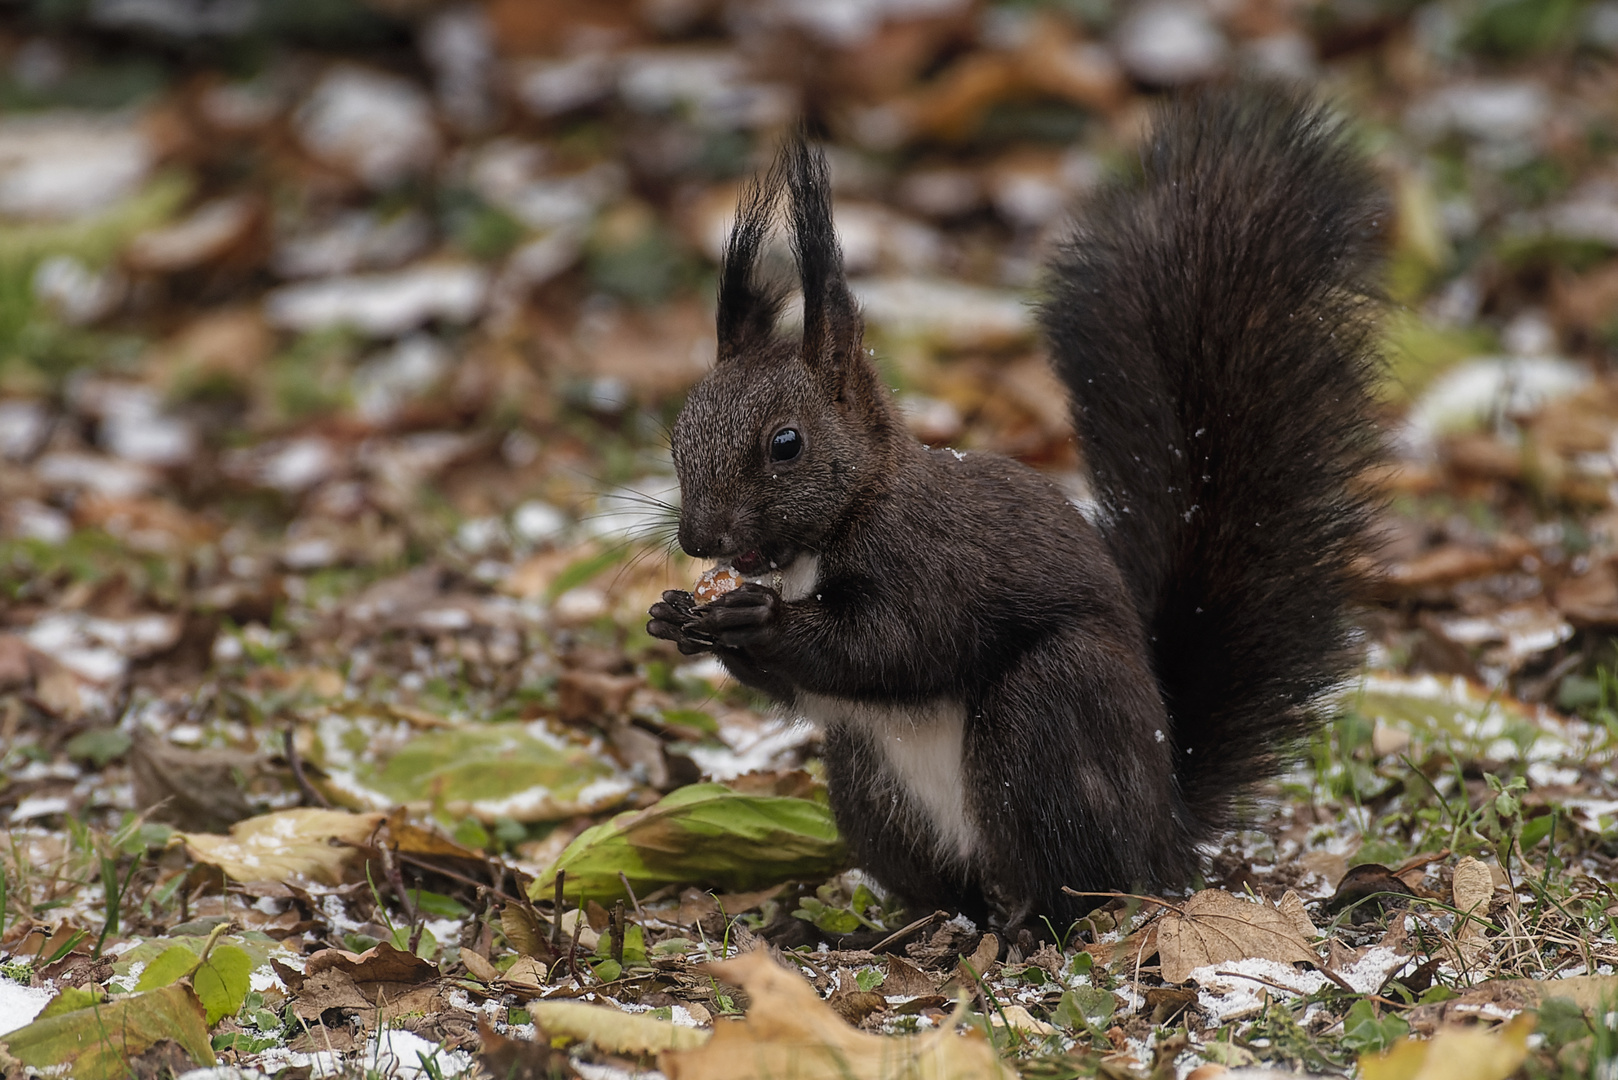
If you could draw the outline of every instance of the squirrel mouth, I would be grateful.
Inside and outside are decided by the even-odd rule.
[[[731,567],[746,578],[756,576],[769,568],[770,562],[759,549],[753,549],[735,557],[731,561]]]

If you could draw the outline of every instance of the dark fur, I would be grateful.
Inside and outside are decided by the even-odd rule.
[[[757,549],[781,568],[807,556],[821,559],[814,594],[794,602],[753,584],[699,609],[678,591],[653,608],[649,630],[691,652],[713,649],[737,677],[789,704],[806,693],[883,706],[948,699],[966,704],[962,799],[983,843],[959,866],[935,856],[925,814],[891,782],[868,734],[850,722],[825,733],[832,806],[860,864],[911,901],[1015,922],[1034,913],[1065,921],[1092,904],[1061,892],[1181,884],[1198,868],[1197,846],[1230,820],[1233,798],[1273,770],[1315,722],[1309,706],[1349,665],[1347,609],[1366,513],[1348,485],[1372,447],[1365,386],[1372,342],[1368,306],[1381,204],[1368,170],[1320,112],[1277,91],[1244,90],[1187,99],[1165,110],[1145,154],[1145,179],[1105,190],[1052,265],[1041,316],[1059,372],[1075,394],[1075,418],[1107,517],[1094,529],[1046,477],[997,455],[928,450],[908,436],[861,344],[861,322],[842,275],[823,161],[799,142],[789,145],[770,182],[745,199],[722,272],[720,364],[690,395],[672,436],[683,496],[679,541],[690,554],[721,559]],[[771,183],[785,183],[805,300],[804,339],[794,346],[766,332],[779,303],[753,271],[774,205]],[[786,423],[805,433],[804,456],[784,468],[769,461],[769,437]]]

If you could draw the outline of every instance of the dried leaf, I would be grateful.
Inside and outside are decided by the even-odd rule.
[[[478,1058],[487,1073],[502,1080],[562,1080],[577,1076],[567,1053],[541,1041],[510,1038],[497,1032],[486,1019],[479,1017],[479,1034],[481,1045]]]
[[[134,783],[136,810],[150,812],[151,819],[198,832],[211,832],[228,828],[252,815],[252,809],[238,784],[238,775],[250,775],[258,769],[258,757],[232,749],[190,749],[176,746],[143,728],[136,728],[129,757]]]
[[[535,1001],[529,1003],[528,1010],[537,1028],[551,1038],[562,1037],[590,1043],[599,1049],[612,1053],[640,1055],[690,1049],[708,1042],[709,1033],[694,1028],[684,1027],[644,1014],[629,1014],[614,1008],[569,1001]]]
[[[469,948],[463,948],[459,954],[462,962],[471,976],[480,982],[488,984],[498,981],[501,977],[499,970],[488,960]]]
[[[1308,941],[1320,936],[1320,932],[1310,918],[1302,900],[1295,891],[1289,889],[1283,896],[1277,906],[1279,911],[1286,916],[1298,934]]]
[[[1476,1028],[1443,1028],[1428,1041],[1406,1037],[1381,1054],[1362,1057],[1359,1062],[1363,1080],[1502,1080],[1514,1074],[1527,1055],[1527,1040],[1537,1021],[1533,1016],[1524,1013],[1502,1027],[1491,1030]]]
[[[1163,979],[1174,984],[1185,982],[1196,968],[1257,956],[1286,963],[1319,963],[1319,958],[1295,929],[1290,917],[1265,903],[1251,902],[1219,890],[1204,890],[1193,895],[1180,911],[1170,911],[1158,922],[1158,947]]]
[[[309,957],[302,975],[294,975],[288,986],[295,995],[294,1012],[301,1018],[311,1022],[332,1007],[368,1013],[380,1005],[394,1016],[420,1011],[431,1011],[437,992],[438,970],[432,963],[383,942],[360,954],[334,949],[321,950]]]
[[[1465,914],[1475,914],[1482,916],[1487,914],[1487,906],[1494,893],[1494,881],[1489,867],[1473,857],[1468,856],[1461,859],[1454,871],[1452,887],[1454,904],[1457,910]],[[1467,928],[1481,930],[1476,923],[1468,921]]]
[[[193,859],[219,867],[228,877],[238,881],[281,881],[302,876],[325,884],[341,884],[360,854],[355,845],[364,845],[386,817],[382,813],[356,814],[345,811],[303,808],[279,811],[238,822],[227,836],[202,833],[178,833]]]
[[[548,961],[556,958],[550,946],[546,928],[540,925],[532,909],[508,903],[500,910],[501,926],[508,942],[520,955],[535,957]]]
[[[1460,912],[1475,918],[1459,920],[1456,937],[1462,960],[1469,965],[1475,961],[1485,947],[1484,935],[1485,928],[1477,919],[1487,917],[1489,904],[1494,892],[1494,881],[1490,868],[1478,860],[1469,856],[1462,859],[1455,868],[1452,884],[1454,907]]]
[[[779,966],[762,950],[707,967],[715,976],[744,988],[753,1003],[743,1022],[717,1025],[711,1039],[698,1049],[660,1054],[659,1066],[670,1080],[757,1080],[790,1076],[800,1080],[985,1080],[995,1077],[1015,1078],[1016,1072],[999,1061],[992,1046],[977,1032],[957,1034],[952,1023],[920,1036],[892,1037],[861,1032],[845,1024],[802,977]]]

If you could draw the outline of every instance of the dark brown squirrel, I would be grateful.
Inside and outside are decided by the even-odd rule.
[[[928,448],[912,438],[862,344],[862,319],[843,274],[823,156],[794,138],[770,173],[745,189],[719,277],[717,366],[690,394],[671,434],[682,497],[677,538],[685,551],[773,581],[747,584],[703,606],[676,590],[652,608],[648,630],[688,654],[712,650],[735,677],[821,725],[831,805],[859,865],[913,906],[950,908],[999,926],[1065,924],[1098,901],[1065,893],[1181,886],[1199,870],[1203,847],[1238,820],[1239,798],[1290,759],[1320,720],[1319,699],[1351,670],[1355,636],[1350,617],[1371,508],[1354,479],[1378,454],[1371,404],[1381,252],[1388,210],[1374,173],[1323,107],[1285,89],[1245,86],[1184,95],[1163,107],[1141,152],[1142,174],[1110,183],[1090,201],[1048,266],[1038,316],[1055,370],[1071,392],[1073,417],[1097,501],[1092,523],[1047,476],[995,454]],[[804,300],[800,341],[776,332],[785,289],[762,280],[755,264],[783,196]]]

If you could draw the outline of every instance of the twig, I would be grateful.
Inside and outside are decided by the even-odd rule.
[[[584,921],[584,910],[582,906],[577,911],[574,930],[572,934],[572,939],[567,954],[567,959],[570,973],[576,984],[582,988],[584,983],[579,973],[577,962],[578,945]]]
[[[305,773],[295,745],[295,729],[289,725],[284,731],[284,752],[296,783],[306,802],[327,809],[332,808],[329,800],[312,785]]]
[[[496,887],[491,887],[470,877],[449,869],[431,861],[405,852],[395,851],[395,855],[400,861],[476,888],[487,889],[491,894],[505,902],[522,904],[522,900]]]
[[[891,945],[907,937],[911,934],[935,922],[949,917],[947,912],[940,910],[916,920],[892,933],[871,947],[869,951],[873,953],[879,952]]]
[[[1063,885],[1062,892],[1076,897],[1128,899],[1155,904],[1162,908],[1184,914],[1183,908],[1155,897],[1116,891],[1079,891]]]
[[[410,898],[397,863],[397,849],[393,845],[394,838],[389,830],[386,842],[378,842],[377,848],[386,878],[401,903],[411,934],[409,941],[409,951],[414,954],[418,945],[422,927],[418,925],[416,909]],[[379,827],[379,831],[387,828],[386,821]]]
[[[620,871],[618,875],[625,889],[634,908],[637,920],[644,921],[644,916],[640,904],[625,872]]]
[[[551,944],[559,954],[561,950],[561,919],[564,909],[564,883],[566,871],[558,868],[555,876]]]

